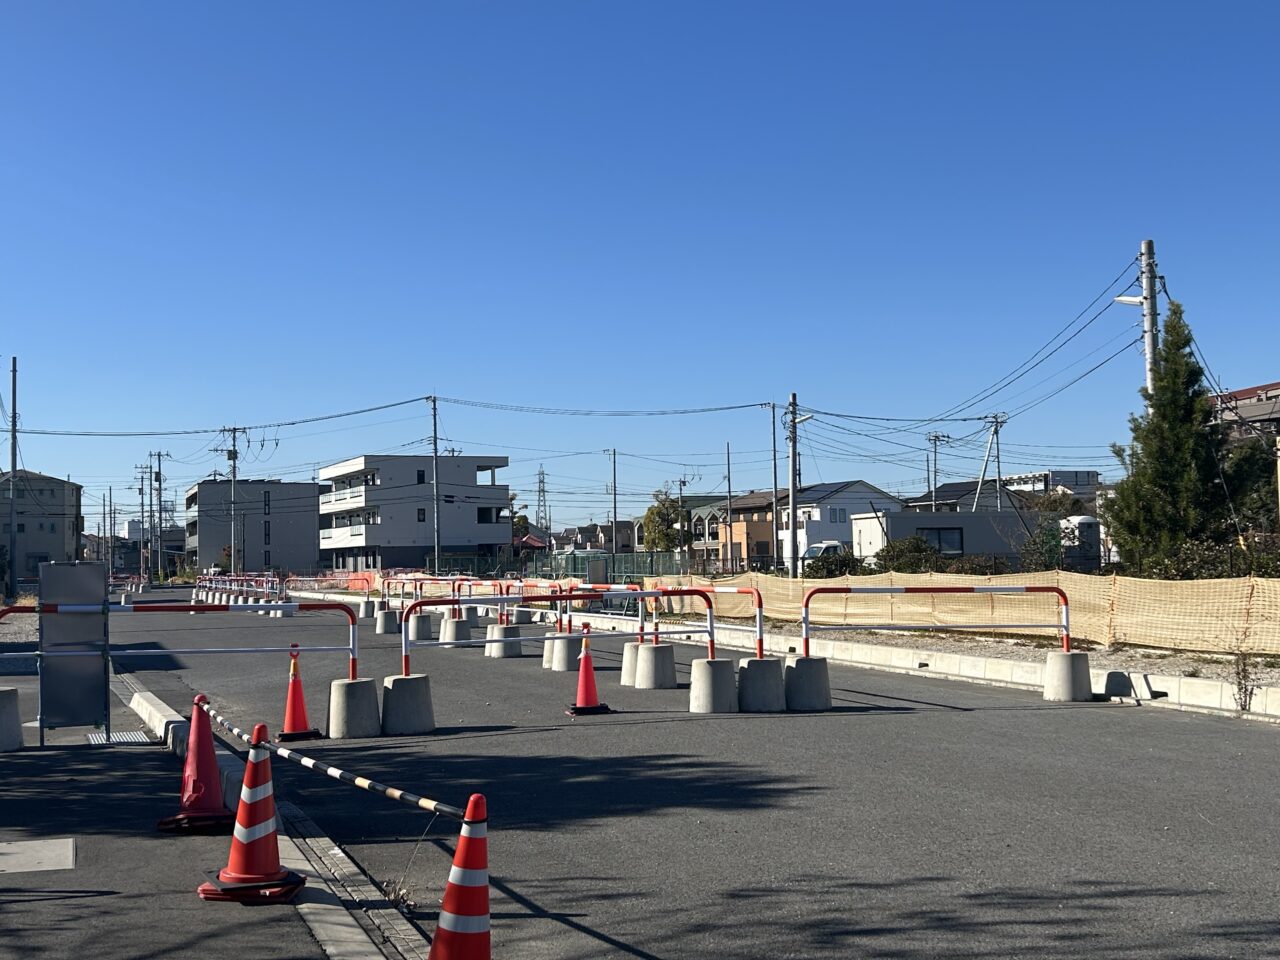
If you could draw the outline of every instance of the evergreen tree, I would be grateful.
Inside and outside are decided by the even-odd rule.
[[[1222,540],[1227,533],[1225,524],[1226,502],[1219,476],[1218,458],[1222,456],[1224,441],[1221,427],[1213,423],[1212,405],[1201,367],[1191,353],[1192,337],[1180,304],[1170,301],[1162,342],[1157,349],[1153,392],[1140,391],[1149,406],[1145,414],[1130,417],[1132,440],[1128,449],[1113,444],[1112,451],[1126,468],[1126,477],[1116,484],[1114,497],[1103,504],[1103,517],[1124,562],[1140,567],[1173,558],[1188,540]]]
[[[644,532],[645,548],[649,551],[667,552],[679,549],[682,541],[686,545],[692,541],[687,510],[682,517],[679,501],[664,490],[654,492],[654,504],[647,509],[642,522]]]

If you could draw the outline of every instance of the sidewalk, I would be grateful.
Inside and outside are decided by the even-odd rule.
[[[0,958],[92,956],[106,960],[146,957],[234,957],[238,960],[316,959],[326,956],[293,906],[248,907],[237,904],[202,902],[195,893],[205,871],[226,865],[230,841],[227,836],[175,836],[156,831],[156,821],[177,811],[182,764],[159,746],[141,744],[94,746],[86,742],[87,728],[46,731],[46,748],[38,749],[38,731],[24,726],[25,749],[0,756],[0,927]],[[0,686],[18,687],[23,722],[35,720],[37,677],[0,674]],[[139,731],[138,717],[112,696],[112,734]]]

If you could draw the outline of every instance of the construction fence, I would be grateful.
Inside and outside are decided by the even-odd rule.
[[[1255,578],[1185,581],[1164,581],[1052,571],[1042,573],[990,576],[885,573],[881,575],[795,581],[762,574],[747,574],[712,580],[699,577],[657,577],[645,579],[646,589],[662,586],[753,586],[762,592],[766,618],[798,623],[805,591],[815,586],[926,586],[1041,585],[1061,588],[1069,597],[1072,638],[1105,647],[1130,645],[1198,652],[1280,654],[1280,580]],[[854,594],[818,596],[811,606],[811,621],[823,624],[979,624],[1053,621],[1056,599],[1042,594]],[[715,603],[717,616],[751,618],[751,597],[717,593]],[[701,603],[675,597],[663,603],[666,612],[698,614]]]

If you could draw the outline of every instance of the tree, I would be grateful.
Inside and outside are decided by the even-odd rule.
[[[1242,528],[1265,534],[1280,533],[1280,525],[1277,520],[1277,480],[1274,448],[1269,441],[1255,437],[1233,447],[1230,451],[1224,469],[1228,493],[1233,500],[1238,520]]]
[[[1130,417],[1132,439],[1128,449],[1113,444],[1112,451],[1126,469],[1126,477],[1116,484],[1114,497],[1103,504],[1103,518],[1124,562],[1140,566],[1172,558],[1187,540],[1214,540],[1223,538],[1226,501],[1217,467],[1225,445],[1221,427],[1213,422],[1212,406],[1202,369],[1191,353],[1192,337],[1180,304],[1171,300],[1162,343],[1158,346],[1152,392],[1140,391],[1149,408],[1142,415]]]
[[[914,536],[888,542],[875,556],[874,572],[888,572],[917,573],[930,572],[936,569],[940,562],[940,556],[937,550],[926,542],[922,537]]]
[[[677,550],[683,544],[687,546],[692,541],[687,510],[682,517],[679,501],[664,490],[654,492],[654,504],[648,508],[643,519],[645,547],[648,551],[665,552]]]
[[[821,579],[837,577],[847,575],[857,575],[862,571],[863,561],[851,551],[846,550],[835,554],[827,554],[803,561],[803,576],[807,579]]]

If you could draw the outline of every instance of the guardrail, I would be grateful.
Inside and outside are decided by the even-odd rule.
[[[836,586],[810,588],[804,596],[802,607],[802,633],[803,655],[809,657],[810,632],[814,630],[960,630],[983,629],[1054,629],[1060,633],[1064,652],[1071,652],[1069,601],[1065,592],[1058,587],[1048,586],[1017,586],[1007,585],[959,587],[895,586],[870,587]],[[974,624],[880,624],[810,625],[810,603],[815,596],[825,594],[1013,594],[1016,593],[1041,593],[1057,595],[1060,614],[1059,622],[1051,623]]]

